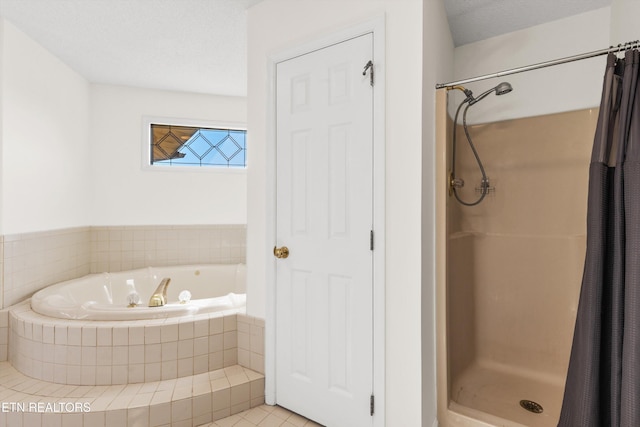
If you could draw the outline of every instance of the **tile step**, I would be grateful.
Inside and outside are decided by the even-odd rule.
[[[80,427],[84,426],[101,427],[192,427],[209,423],[263,404],[264,400],[264,376],[240,365],[236,365],[196,375],[174,379],[142,383],[101,386],[64,385],[31,378],[17,371],[7,362],[0,362],[0,427]]]

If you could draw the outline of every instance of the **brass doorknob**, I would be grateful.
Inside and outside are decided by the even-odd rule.
[[[274,248],[273,252],[275,257],[283,259],[288,257],[289,255],[289,249],[285,246],[284,246],[280,248],[274,247]]]

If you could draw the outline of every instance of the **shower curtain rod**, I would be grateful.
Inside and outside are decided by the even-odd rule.
[[[636,40],[608,48],[595,51],[544,62],[507,70],[466,79],[447,83],[440,83],[436,84],[436,89],[449,88],[455,86],[477,81],[509,75],[538,69],[562,64],[595,57],[612,53],[626,51],[626,50],[640,47],[640,40]]]

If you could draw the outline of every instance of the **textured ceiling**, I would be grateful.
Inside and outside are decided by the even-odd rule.
[[[611,5],[611,0],[444,0],[444,1],[455,46],[466,44],[563,18]]]
[[[262,0],[0,0],[0,14],[91,82],[225,95],[246,96],[246,8]],[[465,44],[610,5],[611,0],[444,0],[455,45]]]
[[[15,25],[90,81],[94,82],[227,95],[246,95],[246,8],[260,0],[0,0],[0,14]]]

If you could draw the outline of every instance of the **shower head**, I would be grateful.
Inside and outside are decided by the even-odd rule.
[[[512,86],[507,82],[502,82],[493,88],[486,91],[480,95],[476,98],[473,98],[473,96],[468,96],[472,99],[469,102],[469,106],[473,105],[483,99],[492,92],[495,91],[496,95],[503,95],[508,93],[513,90]]]
[[[506,82],[502,82],[495,87],[496,93],[496,95],[501,95],[506,94],[512,91],[513,89],[510,83]]]

